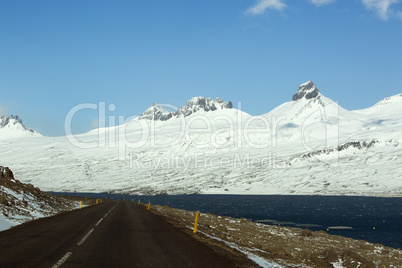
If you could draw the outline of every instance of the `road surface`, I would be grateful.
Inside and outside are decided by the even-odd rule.
[[[219,247],[202,243],[181,230],[177,229],[158,216],[153,214],[142,206],[125,201],[109,201],[104,203],[65,213],[54,216],[33,221],[0,233],[0,267],[232,267],[239,266],[243,267],[256,266],[252,262],[243,256],[226,251]]]

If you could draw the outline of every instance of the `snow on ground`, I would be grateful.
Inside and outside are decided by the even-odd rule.
[[[19,224],[6,218],[4,215],[0,214],[0,231],[2,231],[10,228],[16,225],[17,225]]]
[[[43,192],[31,185],[26,185],[15,179],[11,170],[0,166],[0,231],[4,230],[16,225],[35,219],[51,215],[67,209],[71,209],[76,205],[60,197],[57,197]]]
[[[259,256],[240,246],[235,243],[228,242],[219,238],[215,237],[203,232],[198,232],[207,236],[208,237],[221,242],[232,248],[236,249],[244,254],[251,260],[261,267],[266,268],[281,268],[285,266],[283,266],[274,262],[267,260]],[[192,229],[191,227],[188,228]]]
[[[349,111],[322,95],[308,81],[309,89],[303,93],[303,87],[295,101],[290,101],[261,116],[253,116],[236,109],[220,109],[213,111],[198,110],[188,116],[174,116],[165,121],[161,121],[136,118],[119,126],[97,129],[81,135],[62,137],[46,137],[14,138],[0,139],[0,158],[4,164],[13,168],[21,181],[34,184],[47,191],[109,192],[139,194],[189,194],[193,193],[212,194],[274,194],[402,196],[402,134],[402,97],[398,95],[383,100],[368,109]],[[310,100],[302,96],[310,94]]]

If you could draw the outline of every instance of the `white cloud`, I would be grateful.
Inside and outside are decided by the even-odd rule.
[[[7,108],[4,106],[0,106],[0,116],[7,115]]]
[[[388,20],[390,17],[402,19],[402,12],[398,10],[392,10],[391,6],[400,2],[402,0],[360,0],[365,7],[369,10],[375,11],[379,17],[383,20]],[[260,15],[264,13],[268,9],[273,9],[279,11],[287,7],[285,0],[256,0],[254,5],[247,9],[246,13],[249,14]],[[318,7],[332,3],[337,0],[307,0],[311,3]]]
[[[284,0],[257,0],[257,2],[251,7],[246,11],[248,12],[246,13],[259,15],[264,13],[266,9],[271,8],[269,9],[281,10],[285,8],[286,8],[286,4],[282,1]]]
[[[399,0],[361,0],[363,4],[367,9],[371,10],[375,10],[380,18],[384,20],[388,20],[389,16],[392,12],[390,9],[390,7],[391,5],[399,2]],[[400,12],[396,13],[399,14]]]
[[[317,7],[323,5],[329,4],[335,1],[336,0],[310,0],[310,2],[317,6]]]

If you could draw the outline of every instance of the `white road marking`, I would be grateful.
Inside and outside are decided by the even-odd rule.
[[[51,267],[54,268],[59,268],[62,264],[66,262],[68,258],[72,255],[72,252],[67,252],[56,264]],[[77,244],[78,246],[82,245],[85,241],[90,235],[94,230],[94,228],[92,228]],[[99,225],[102,221],[117,205],[117,204],[107,212],[95,225],[95,227]]]
[[[94,230],[94,228],[93,228],[76,244],[79,246],[84,243],[84,242]]]
[[[56,264],[51,267],[53,268],[57,268],[61,266],[72,254],[72,252],[67,252]]]
[[[104,218],[104,217],[100,219],[95,225],[96,226],[98,226],[100,223]]]
[[[116,205],[108,211],[95,225],[96,228],[102,221],[102,220],[106,218],[110,212],[114,209]]]

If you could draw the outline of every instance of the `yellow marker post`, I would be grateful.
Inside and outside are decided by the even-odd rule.
[[[83,201],[80,201],[80,205],[79,207],[81,210],[82,202]]]
[[[148,209],[149,211],[150,207],[150,202],[149,202],[147,210]]]
[[[139,205],[141,203],[139,199],[138,202]]]
[[[196,213],[194,227],[193,233],[197,233],[198,220],[199,220],[200,211],[197,211]]]

